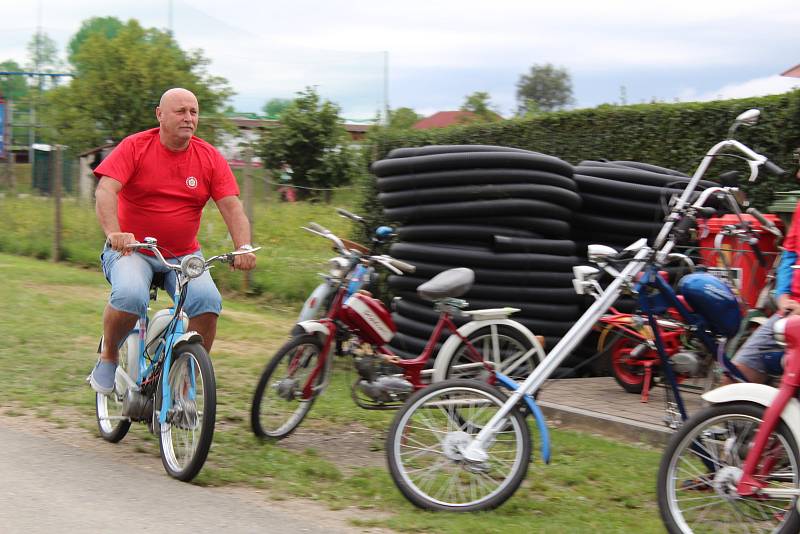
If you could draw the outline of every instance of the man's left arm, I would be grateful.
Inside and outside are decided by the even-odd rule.
[[[250,245],[251,234],[250,223],[237,196],[232,195],[221,198],[215,202],[224,220],[237,250]],[[255,254],[250,253],[235,256],[233,268],[241,270],[250,270],[254,268],[256,263],[256,259]]]

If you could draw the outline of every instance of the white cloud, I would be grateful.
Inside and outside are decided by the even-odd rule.
[[[800,87],[800,79],[774,75],[750,80],[739,83],[727,84],[716,90],[699,93],[693,89],[686,89],[679,96],[680,101],[703,101],[733,99],[778,94],[784,93]]]

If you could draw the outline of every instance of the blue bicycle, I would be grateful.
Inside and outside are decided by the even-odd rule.
[[[188,318],[183,309],[190,281],[200,276],[216,262],[232,264],[234,256],[253,251],[237,251],[206,259],[196,256],[187,256],[178,264],[168,262],[162,255],[154,238],[145,238],[143,242],[128,245],[135,250],[148,250],[177,276],[173,307],[156,312],[152,317],[142,316],[135,327],[121,343],[114,390],[108,395],[96,393],[96,416],[101,437],[110,442],[118,442],[123,439],[134,421],[146,423],[151,431],[158,436],[162,463],[169,476],[188,482],[198,474],[208,455],[214,432],[216,408],[216,386],[212,362],[202,343],[202,337],[196,332],[187,330]],[[150,297],[154,302],[159,287],[163,288],[163,277],[156,276],[151,286]],[[98,351],[102,350],[102,337]]]

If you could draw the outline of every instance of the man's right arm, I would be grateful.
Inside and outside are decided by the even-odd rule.
[[[109,177],[103,176],[100,180],[95,192],[96,204],[96,214],[100,225],[112,249],[120,252],[124,255],[131,253],[131,249],[126,248],[127,244],[135,242],[136,240],[133,234],[121,231],[117,214],[118,195],[123,185],[118,181]]]

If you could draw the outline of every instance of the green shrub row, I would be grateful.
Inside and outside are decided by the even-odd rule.
[[[384,130],[376,131],[371,137],[373,161],[383,158],[393,148],[443,144],[488,144],[522,148],[556,156],[572,164],[585,160],[599,159],[639,161],[693,173],[706,151],[726,136],[729,127],[738,114],[750,108],[759,108],[763,114],[755,127],[739,129],[735,137],[788,171],[796,170],[791,154],[800,144],[800,89],[789,93],[764,97],[696,103],[646,104],[623,106],[606,105],[590,109],[549,113],[530,119],[514,119],[496,123],[484,123],[433,130],[396,132]],[[791,175],[775,178],[763,172],[755,184],[742,183],[742,187],[756,207],[763,209],[771,202],[775,191],[800,188]],[[363,208],[376,221],[381,220],[381,210],[376,198],[374,178],[368,185]],[[729,158],[710,169],[717,174],[730,169],[747,169]]]

